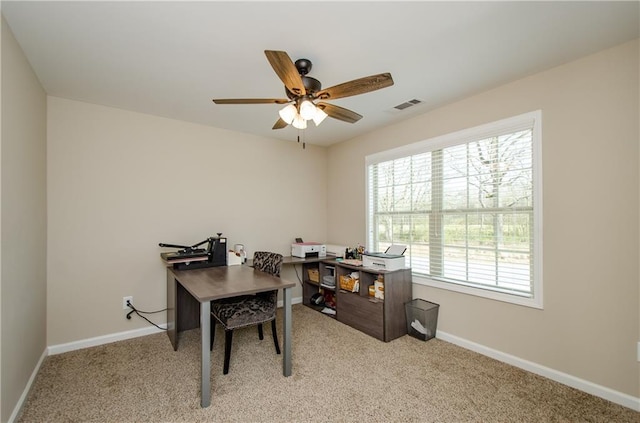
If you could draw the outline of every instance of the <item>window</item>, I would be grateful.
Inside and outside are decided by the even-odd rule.
[[[367,247],[369,251],[383,251],[392,244],[407,244],[407,265],[411,266],[415,282],[542,309],[541,222],[541,112],[537,111],[372,155],[366,158],[367,176]]]

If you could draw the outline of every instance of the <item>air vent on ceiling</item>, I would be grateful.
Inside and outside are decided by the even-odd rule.
[[[396,106],[393,107],[398,110],[403,110],[410,107],[421,103],[422,101],[417,99],[413,99],[406,102],[400,104]]]

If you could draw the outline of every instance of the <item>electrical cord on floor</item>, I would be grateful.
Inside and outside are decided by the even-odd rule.
[[[141,314],[153,314],[162,312],[167,310],[167,308],[166,308],[162,310],[153,311],[149,312],[150,311],[144,311],[136,309],[130,301],[127,301],[127,305],[132,309],[128,312],[126,316],[127,319],[131,319],[131,315],[134,313],[159,329],[164,330],[168,330],[165,328],[163,328],[150,320],[146,317]]]

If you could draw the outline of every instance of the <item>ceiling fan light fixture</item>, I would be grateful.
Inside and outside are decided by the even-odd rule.
[[[318,126],[328,115],[323,110],[318,107],[316,107],[316,112],[314,116],[313,115],[313,120],[316,126]]]
[[[288,124],[292,124],[297,115],[297,110],[294,104],[289,104],[279,111],[280,118]]]
[[[316,106],[310,100],[304,99],[300,104],[300,115],[303,119],[308,120],[309,120],[313,119],[316,114]]]
[[[362,116],[350,110],[323,101],[359,95],[392,86],[394,83],[390,73],[383,73],[360,78],[323,89],[320,81],[307,75],[311,68],[311,61],[304,59],[299,59],[294,63],[286,52],[274,50],[264,50],[266,57],[275,73],[284,84],[286,98],[265,98],[213,99],[214,104],[286,104],[279,112],[279,118],[272,127],[273,131],[291,125],[300,130],[308,127],[307,121],[313,120],[317,127],[327,116],[348,123],[356,123]],[[316,106],[315,101],[320,102]]]
[[[307,121],[299,115],[297,115],[293,120],[292,124],[295,128],[300,129],[306,129],[307,127]]]

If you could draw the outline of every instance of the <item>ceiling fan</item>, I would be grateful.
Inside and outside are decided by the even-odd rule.
[[[313,66],[309,59],[299,59],[293,62],[285,51],[265,50],[265,55],[275,72],[284,84],[287,98],[275,99],[212,99],[215,104],[264,104],[268,103],[287,104],[279,113],[280,117],[271,129],[281,129],[290,124],[299,129],[306,129],[308,120],[313,120],[317,127],[327,116],[349,123],[354,123],[363,118],[360,114],[345,108],[328,103],[322,100],[330,100],[362,94],[391,86],[393,81],[390,73],[382,73],[361,78],[333,86],[323,90],[320,81],[307,75]]]

